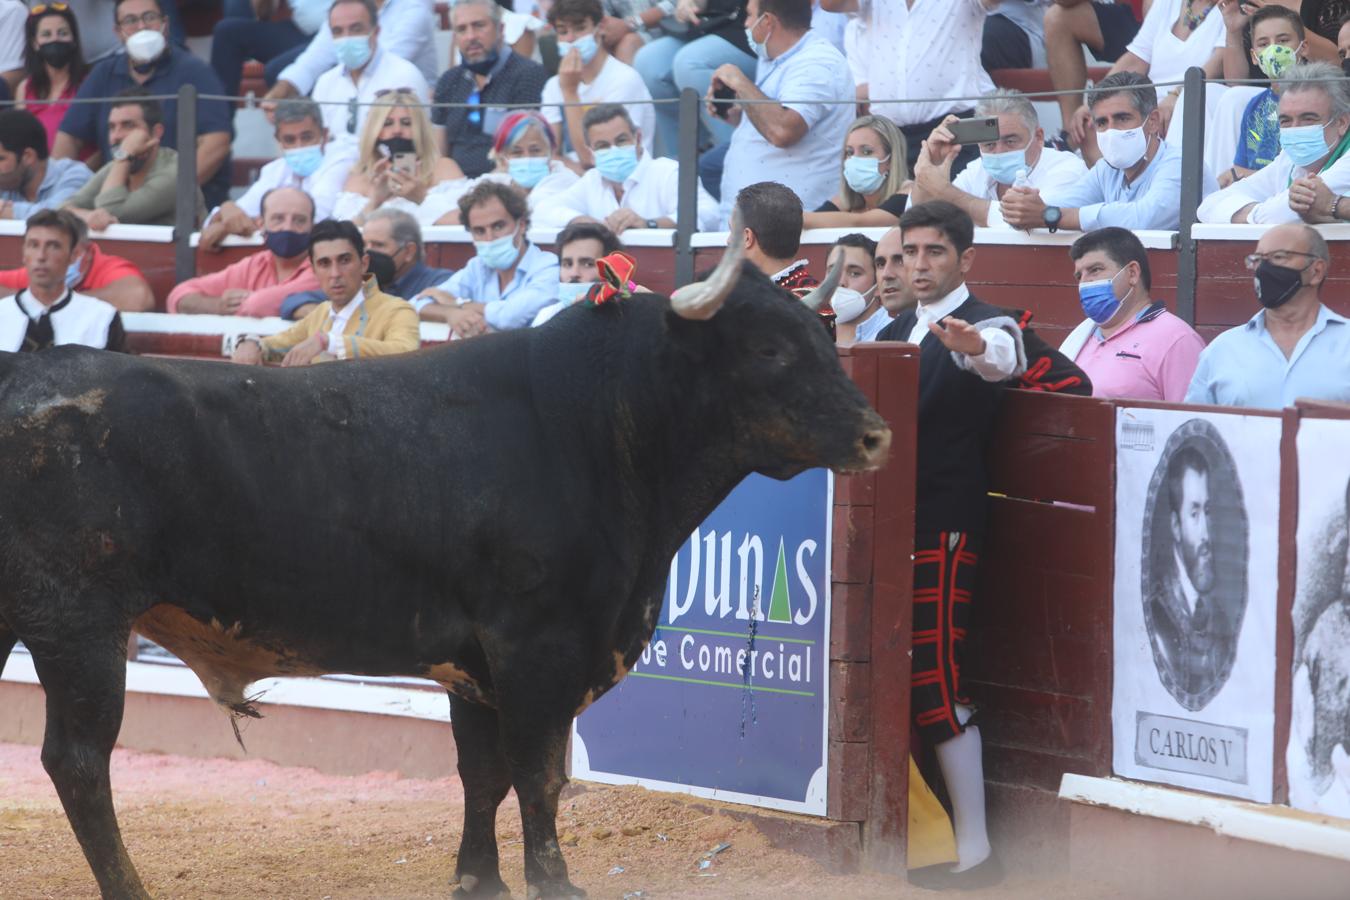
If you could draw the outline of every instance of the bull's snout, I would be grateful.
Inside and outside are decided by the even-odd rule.
[[[868,410],[861,425],[859,436],[854,445],[854,463],[847,469],[851,471],[865,471],[879,468],[887,462],[892,436],[891,430],[884,420],[873,411]]]

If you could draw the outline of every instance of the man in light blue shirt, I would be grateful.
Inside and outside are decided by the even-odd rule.
[[[1254,253],[1247,257],[1247,267],[1254,272],[1257,297],[1263,308],[1250,321],[1220,334],[1202,353],[1185,402],[1272,409],[1290,406],[1299,398],[1350,402],[1350,321],[1321,304],[1318,296],[1329,271],[1330,256],[1326,241],[1313,227],[1300,223],[1274,226],[1262,236]]]
[[[26,219],[38,210],[58,208],[93,176],[91,170],[81,162],[71,159],[50,159],[45,127],[32,113],[25,110],[7,109],[0,112],[0,219]]]
[[[560,269],[557,256],[531,244],[525,234],[528,227],[528,202],[524,194],[513,185],[484,180],[459,200],[460,213],[475,244],[476,254],[465,267],[436,288],[429,288],[411,302],[422,320],[446,321],[457,338],[467,338],[490,331],[528,327],[540,310],[557,300]]]
[[[1075,184],[1055,189],[1043,198],[1036,189],[1015,187],[1006,193],[1001,205],[1005,221],[1017,229],[1041,228],[1089,231],[1112,225],[1133,230],[1176,230],[1179,226],[1182,152],[1164,142],[1155,86],[1144,76],[1123,70],[1102,80],[1088,96],[1102,158]],[[1217,183],[1206,171],[1204,178],[1205,194],[1217,190]]]
[[[812,0],[747,0],[745,24],[759,62],[753,83],[735,64],[723,64],[713,74],[708,94],[709,104],[720,88],[730,89],[738,100],[784,100],[780,103],[753,103],[731,106],[724,118],[735,127],[724,161],[721,182],[721,222],[727,223],[738,192],[749,184],[773,180],[788,186],[798,195],[804,209],[815,210],[837,190],[844,139],[855,114],[852,103],[827,104],[818,101],[854,100],[855,90],[847,61],[833,45],[810,29]],[[710,106],[710,113],[718,115],[721,109]]]

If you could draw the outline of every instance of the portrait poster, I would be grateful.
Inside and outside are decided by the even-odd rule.
[[[1120,776],[1267,802],[1272,800],[1274,745],[1274,690],[1281,422],[1275,417],[1124,407],[1118,409],[1114,620],[1113,769]]]
[[[1350,818],[1350,569],[1347,565],[1347,509],[1350,494],[1350,420],[1302,419],[1297,439],[1299,486],[1296,589],[1292,612],[1293,637],[1291,729],[1286,754],[1290,804],[1301,810]]]

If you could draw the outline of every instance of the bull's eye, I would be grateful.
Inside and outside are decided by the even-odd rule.
[[[773,361],[778,360],[780,355],[777,347],[773,345],[761,345],[757,351],[760,357],[766,360]]]

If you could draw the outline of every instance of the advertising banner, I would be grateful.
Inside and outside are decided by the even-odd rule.
[[[752,474],[695,530],[673,559],[654,638],[626,678],[576,719],[572,745],[572,777],[614,784],[631,784],[806,814],[826,814],[826,777],[832,474],[817,468],[784,483]]]
[[[1279,418],[1125,407],[1118,409],[1114,623],[1113,767],[1117,775],[1267,802],[1273,798],[1274,695],[1281,424]]]
[[[1350,513],[1350,421],[1307,418],[1300,423],[1297,441],[1299,484],[1296,591],[1292,612],[1294,645],[1290,739],[1286,751],[1290,805],[1304,810],[1350,818],[1350,549],[1347,535]]]

